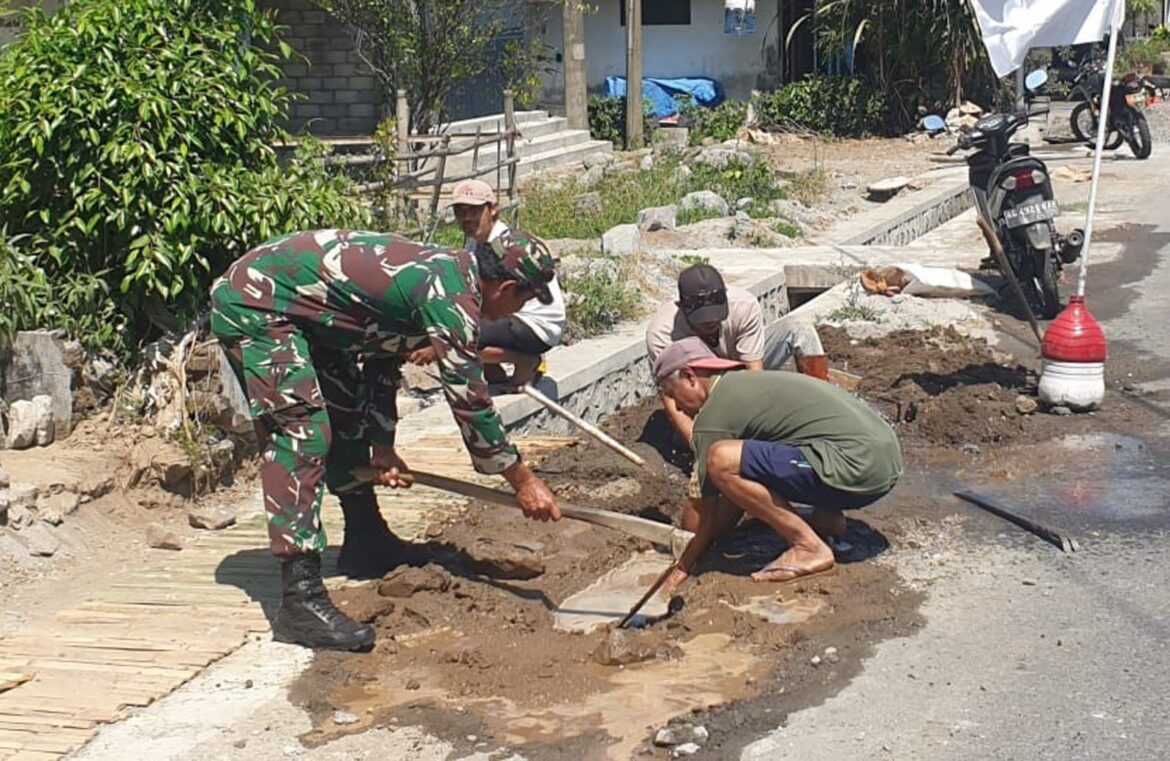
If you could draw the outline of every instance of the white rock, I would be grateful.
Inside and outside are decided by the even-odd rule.
[[[25,544],[30,555],[41,557],[52,557],[60,547],[60,542],[53,533],[49,526],[43,523],[38,523],[30,526],[21,532],[20,537]]]
[[[341,710],[336,710],[333,716],[333,723],[339,725],[350,725],[358,723],[359,717],[349,712]]]
[[[594,215],[599,214],[603,211],[603,201],[600,193],[595,191],[590,191],[574,197],[572,204],[575,213],[585,215],[590,214]]]
[[[146,540],[149,547],[156,549],[175,550],[175,551],[183,549],[182,540],[173,532],[158,524],[150,524],[146,530]]]
[[[604,167],[612,164],[615,160],[614,154],[607,152],[599,151],[586,156],[583,160],[584,166],[588,169],[592,169],[596,167]]]
[[[31,401],[19,400],[10,405],[8,415],[7,447],[11,449],[25,449],[34,445],[36,441],[37,429],[37,409]]]
[[[55,424],[53,410],[53,398],[47,395],[40,395],[33,398],[32,402],[36,417],[36,427],[35,442],[37,446],[47,446],[53,442],[55,434]]]
[[[681,738],[676,728],[672,727],[664,727],[655,734],[654,745],[661,747],[670,747],[680,744]]]
[[[32,524],[35,519],[35,509],[38,491],[37,487],[32,484],[11,484],[4,493],[6,497],[8,525],[15,530],[20,530],[27,526]]]
[[[810,660],[811,665],[815,667],[819,667],[822,662],[822,658],[818,655],[814,655]]]
[[[654,165],[654,157],[650,154],[648,154],[642,158],[640,164],[640,169],[643,171],[649,171],[653,169]]]
[[[637,216],[637,223],[641,231],[651,231],[663,229],[670,230],[676,229],[677,209],[676,204],[660,207],[653,207],[641,210]]]
[[[730,211],[727,201],[713,191],[707,190],[702,190],[689,193],[679,202],[678,207],[679,212],[701,209],[709,210],[718,212],[720,216],[727,216]]]
[[[752,162],[752,155],[744,151],[725,148],[706,148],[695,159],[695,163],[717,169],[723,169],[733,163],[748,164]]]
[[[705,743],[709,738],[709,732],[705,726],[699,725],[692,728],[692,735],[696,743]]]
[[[700,746],[695,743],[691,742],[676,746],[672,752],[672,756],[677,757],[681,757],[693,755],[700,751]]]
[[[54,513],[63,516],[70,515],[76,511],[80,503],[79,495],[71,491],[63,491],[42,498],[39,507],[43,517],[48,521],[47,514]]]
[[[679,165],[671,172],[671,179],[674,184],[684,184],[690,180],[693,176],[693,171],[687,165]]]
[[[641,237],[638,225],[634,224],[624,224],[613,227],[602,235],[601,247],[604,254],[628,254],[637,253],[641,248]]]
[[[189,511],[188,517],[189,525],[195,528],[210,530],[219,530],[235,524],[236,516],[233,512],[221,506],[200,505]]]

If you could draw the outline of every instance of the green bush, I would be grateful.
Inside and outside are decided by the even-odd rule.
[[[858,137],[873,134],[884,134],[887,130],[887,113],[883,99],[878,91],[863,78],[816,75],[787,85],[776,91],[757,96],[754,104],[761,124],[764,128],[784,131],[797,128],[823,134],[845,137]]]
[[[626,146],[625,126],[626,122],[626,99],[600,96],[590,96],[587,105],[590,134],[594,139],[611,141],[618,149]],[[649,143],[658,123],[653,117],[652,106],[647,102],[644,106],[643,127],[643,137]]]
[[[344,192],[346,181],[324,170],[319,145],[307,140],[290,167],[282,169],[271,145],[287,137],[279,125],[286,119],[289,96],[275,81],[282,75],[277,62],[293,53],[280,39],[271,14],[258,10],[254,0],[77,0],[50,17],[37,9],[25,14],[26,33],[0,55],[0,219],[6,220],[31,265],[45,273],[63,312],[80,309],[102,293],[117,301],[126,347],[159,326],[188,319],[204,305],[210,280],[250,246],[292,229],[362,223],[365,214]],[[72,284],[80,293],[72,305],[62,300],[57,284]],[[60,324],[85,325],[83,314],[63,315]],[[80,335],[89,344],[99,339]]]
[[[773,171],[766,161],[756,160],[746,163],[733,160],[721,169],[699,164],[693,168],[693,175],[690,181],[692,188],[696,190],[704,189],[714,191],[733,205],[740,198],[750,197],[759,202],[764,202],[779,198],[784,195]]]
[[[689,128],[689,140],[691,145],[700,145],[705,138],[712,138],[720,142],[735,138],[747,117],[747,103],[739,101],[726,101],[714,108],[707,108],[696,105],[693,98],[688,95],[676,96],[676,100],[679,104],[680,122]]]
[[[1152,36],[1148,38],[1127,44],[1124,48],[1118,51],[1115,67],[1115,74],[1122,75],[1135,72],[1162,74],[1166,72],[1166,63],[1161,54],[1170,51],[1170,40]]]

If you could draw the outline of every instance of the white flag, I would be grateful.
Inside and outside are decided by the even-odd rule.
[[[971,0],[993,68],[1000,77],[1021,67],[1029,49],[1087,43],[1100,42],[1113,26],[1120,26],[1124,16],[1125,0]]]

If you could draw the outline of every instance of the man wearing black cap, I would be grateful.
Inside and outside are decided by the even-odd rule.
[[[696,264],[682,271],[678,280],[679,300],[662,307],[649,322],[646,335],[647,351],[652,364],[671,342],[694,336],[700,337],[717,357],[743,362],[747,370],[779,369],[790,357],[794,357],[799,372],[826,380],[828,376],[828,363],[814,326],[797,324],[786,330],[779,330],[767,341],[763,314],[757,298],[746,289],[726,286],[718,270],[707,264]],[[693,420],[667,396],[662,397],[668,419],[686,442],[690,443]]]

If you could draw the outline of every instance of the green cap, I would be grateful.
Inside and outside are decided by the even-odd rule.
[[[480,246],[476,252],[480,260],[481,271],[489,278],[495,271],[508,278],[522,282],[532,290],[536,298],[543,304],[551,304],[553,299],[548,283],[555,277],[555,261],[545,244],[536,237],[518,230],[510,228],[490,242],[490,246]],[[495,261],[490,262],[484,261],[489,257]]]

